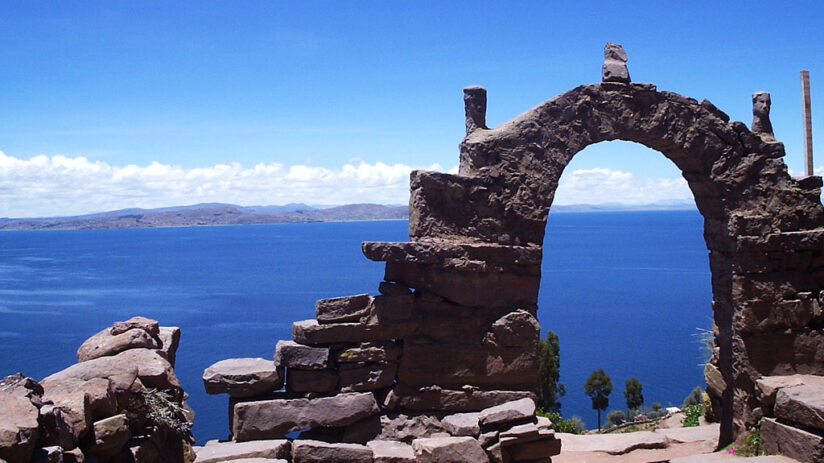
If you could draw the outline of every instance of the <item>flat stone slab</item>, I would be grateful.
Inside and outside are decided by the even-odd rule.
[[[390,392],[384,404],[391,410],[421,411],[438,410],[445,412],[474,412],[507,402],[524,398],[536,399],[535,393],[527,391],[512,391],[504,390],[482,391],[472,391],[432,388],[421,390],[409,390],[397,387]]]
[[[684,457],[680,457],[670,460],[670,463],[703,463],[726,462],[757,463],[800,463],[792,458],[777,455],[753,457],[739,457],[727,454],[726,452],[713,453],[694,455]]]
[[[476,437],[480,434],[479,417],[480,413],[459,413],[446,416],[440,421],[446,431],[455,436],[471,436]]]
[[[249,440],[282,438],[289,432],[318,427],[337,427],[350,425],[362,419],[380,412],[373,393],[344,393],[336,396],[313,399],[282,399],[242,402],[235,405],[233,415],[233,433],[236,440],[240,442]]]
[[[441,242],[437,243],[413,242],[363,242],[362,247],[363,253],[369,260],[387,262],[404,262],[426,264],[441,264],[460,261],[481,261],[495,263],[530,265],[540,265],[542,256],[540,249],[529,247],[489,244],[474,244]]]
[[[260,440],[245,442],[224,442],[207,445],[196,449],[196,458],[195,463],[217,463],[227,461],[233,461],[243,458],[280,459],[285,460],[291,457],[291,443],[287,440],[278,439],[276,440]]]
[[[709,425],[689,427],[658,429],[653,432],[664,435],[670,441],[679,443],[711,441],[716,443],[720,434],[720,424],[715,423]]]
[[[776,400],[774,413],[776,417],[805,425],[820,430],[824,430],[824,385],[818,384],[803,384],[795,386],[779,389],[776,395]]]
[[[272,361],[261,358],[238,358],[222,360],[205,369],[202,377],[205,389],[208,394],[215,394],[226,393],[233,397],[239,398],[252,397],[280,389],[283,385],[283,376],[279,370]]]
[[[335,443],[329,443],[312,440],[295,440],[292,444],[292,463],[373,463],[373,452],[368,446],[357,444]]]
[[[292,326],[292,338],[298,343],[307,345],[320,344],[351,343],[355,343],[365,341],[377,341],[384,340],[385,337],[380,327],[369,326],[359,323],[341,323],[319,324],[317,320],[312,319],[294,322]]]
[[[412,443],[412,447],[416,458],[416,462],[421,463],[484,463],[489,461],[487,454],[480,445],[477,440],[471,437],[435,437],[429,438],[416,439]]]
[[[479,415],[479,422],[481,426],[491,426],[514,422],[521,421],[534,417],[536,408],[535,403],[531,398],[525,398],[516,400],[482,410]]]
[[[563,443],[563,452],[604,452],[613,455],[621,455],[637,449],[659,449],[666,448],[668,444],[666,435],[648,431],[620,434],[608,434],[578,435],[563,433],[555,434]]]
[[[803,385],[817,385],[824,388],[824,377],[811,375],[789,375],[785,376],[765,376],[756,380],[756,384],[760,395],[759,399],[765,405],[770,406],[774,405],[777,392],[781,389]]]
[[[327,299],[323,299],[316,301],[315,309],[316,319],[321,323],[330,323],[355,322],[368,313],[368,308],[371,298],[368,294],[359,294],[359,295],[339,297]]]
[[[819,462],[824,461],[824,437],[790,426],[778,422],[771,418],[762,418],[760,434],[762,445],[766,453],[784,455],[803,462]]]
[[[367,446],[373,451],[374,463],[415,463],[415,455],[412,446],[403,442],[393,441],[375,440],[367,442]]]
[[[281,340],[277,342],[274,356],[274,361],[275,365],[282,366],[304,370],[323,370],[327,368],[329,364],[329,357],[330,353],[328,348],[312,347],[286,340]]]

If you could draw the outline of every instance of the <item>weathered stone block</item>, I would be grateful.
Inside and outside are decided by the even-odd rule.
[[[521,443],[520,442],[512,445],[505,445],[506,450],[514,461],[519,461],[532,460],[551,457],[557,455],[561,452],[562,441],[551,435],[546,437]]]
[[[338,363],[378,362],[390,362],[398,360],[400,357],[402,348],[398,343],[392,342],[372,342],[368,343],[363,343],[359,346],[346,349],[337,353],[334,357]]]
[[[469,436],[476,437],[480,434],[479,419],[479,413],[461,413],[445,416],[441,421],[441,422],[445,430],[454,436]]]
[[[466,327],[463,335],[453,334],[459,338],[456,343],[447,343],[420,337],[408,338],[404,340],[403,351],[398,377],[399,381],[412,386],[424,386],[436,384],[449,388],[457,388],[466,385],[472,385],[487,389],[531,389],[537,381],[537,350],[511,347],[501,347],[492,342],[472,341],[472,330]],[[433,326],[433,330],[441,330],[445,328]]]
[[[525,398],[509,402],[482,410],[479,415],[479,422],[482,427],[503,425],[509,423],[515,423],[534,418],[536,409],[534,401],[530,398]]]
[[[321,323],[338,323],[353,322],[358,320],[368,312],[368,307],[371,297],[367,294],[360,294],[353,296],[349,296],[318,300],[315,307],[316,319]]]
[[[125,414],[120,414],[95,422],[93,426],[92,433],[93,442],[88,449],[88,453],[96,455],[102,458],[106,458],[111,457],[118,453],[123,446],[127,443],[131,436],[129,426],[129,420]]]
[[[181,332],[180,327],[166,327],[160,326],[158,337],[161,343],[160,352],[169,362],[173,366],[175,365],[176,355],[180,340]]]
[[[111,328],[111,335],[118,335],[126,332],[132,329],[140,329],[145,331],[153,337],[157,337],[159,334],[159,325],[157,321],[140,316],[136,316],[124,321],[119,321],[114,323]]]
[[[339,386],[343,392],[360,391],[368,391],[391,387],[394,383],[397,372],[397,363],[368,363],[366,364],[350,364],[342,365],[339,371],[340,379]]]
[[[260,358],[238,358],[222,360],[205,369],[202,378],[207,394],[214,394],[226,393],[233,397],[252,397],[272,392],[282,387],[284,379],[283,370],[276,367],[273,362]]]
[[[340,440],[346,443],[352,443],[365,444],[369,441],[377,439],[382,433],[381,415],[373,415],[350,425],[346,426]]]
[[[791,375],[787,376],[764,376],[756,380],[758,398],[763,406],[771,408],[774,406],[777,392],[783,388],[797,386],[805,383],[806,375]]]
[[[528,267],[519,272],[503,270],[499,271],[482,262],[474,263],[475,267],[470,270],[440,267],[435,265],[400,262],[387,262],[385,279],[398,282],[410,287],[435,293],[450,301],[470,307],[535,306],[540,280],[538,272],[533,273]],[[472,263],[466,263],[464,268]]]
[[[519,309],[508,314],[495,321],[492,325],[491,329],[492,341],[499,346],[514,347],[520,347],[535,350],[540,337],[540,326],[536,317],[527,311]]]
[[[36,443],[39,437],[38,410],[27,397],[0,391],[0,430],[0,459],[4,459],[10,462],[28,462],[31,458]]]
[[[803,384],[795,386],[779,389],[776,395],[776,399],[774,411],[776,417],[782,419],[801,424],[819,430],[824,430],[824,387],[820,384]]]
[[[246,442],[231,442],[217,443],[201,447],[197,452],[197,463],[218,463],[226,461],[234,461],[241,458],[250,458],[285,459],[291,458],[291,443],[287,440],[257,440]]]
[[[503,403],[524,398],[535,400],[535,394],[528,391],[499,390],[489,391],[477,390],[470,388],[459,390],[444,389],[436,386],[424,388],[413,388],[399,384],[387,396],[385,403],[390,410],[405,410],[414,411],[437,410],[445,412],[468,412],[479,411]]]
[[[454,463],[483,463],[489,461],[486,453],[480,445],[477,440],[471,437],[441,437],[437,438],[427,438],[417,439],[412,442],[412,446],[416,459],[417,463],[443,463],[447,462]]]
[[[346,444],[342,443],[332,444],[320,441],[306,440],[297,440],[292,443],[292,463],[373,463],[373,452],[369,447],[357,444]]]
[[[336,389],[339,381],[339,377],[337,373],[333,371],[323,370],[301,370],[293,368],[287,369],[286,388],[288,391],[301,393],[310,392],[323,393],[330,392]]]
[[[374,397],[371,393],[344,393],[336,396],[314,399],[272,400],[237,403],[234,407],[233,434],[236,441],[282,438],[286,433],[303,429],[328,426],[335,427],[348,425],[380,412]]]
[[[772,418],[764,418],[761,423],[760,433],[762,446],[767,454],[778,454],[787,456],[801,462],[817,462],[824,461],[824,437],[790,426],[780,423]]]
[[[444,430],[440,421],[436,416],[427,413],[419,414],[408,414],[389,413],[380,415],[381,425],[381,434],[376,438],[380,440],[399,441],[410,443],[415,439],[422,437],[429,437]]]
[[[416,463],[415,455],[411,445],[402,442],[382,440],[373,440],[365,444],[373,451],[374,459],[374,463]]]
[[[275,365],[306,370],[325,370],[329,365],[329,357],[330,353],[328,348],[314,347],[299,344],[293,341],[281,340],[277,342],[274,358]]]
[[[395,321],[403,321],[411,318],[413,310],[413,305],[415,298],[413,294],[407,294],[398,296],[376,296],[371,302],[369,308],[369,323],[373,324],[378,323],[385,323],[390,324]]]
[[[78,362],[82,362],[96,358],[114,355],[129,349],[138,348],[149,348],[154,349],[159,348],[158,341],[143,329],[135,328],[116,334],[112,334],[112,328],[106,328],[89,338],[78,348],[77,355]]]
[[[298,343],[307,345],[318,344],[353,343],[367,341],[378,341],[385,340],[379,327],[372,327],[359,323],[346,323],[320,324],[315,320],[306,320],[293,323],[292,332],[293,339]]]

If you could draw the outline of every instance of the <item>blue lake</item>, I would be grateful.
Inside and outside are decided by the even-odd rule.
[[[216,361],[232,357],[271,357],[276,340],[290,338],[291,322],[313,317],[316,299],[366,292],[376,294],[384,264],[369,261],[360,254],[361,241],[408,241],[407,221],[387,221],[250,226],[74,231],[0,232],[0,377],[20,371],[38,380],[75,362],[75,349],[89,336],[119,320],[140,314],[183,329],[176,370],[197,414],[194,430],[198,443],[228,435],[227,397],[205,395],[200,377],[204,368]],[[615,384],[610,408],[623,408],[623,381],[633,375],[642,381],[646,401],[678,406],[695,385],[703,384],[702,369],[704,354],[696,333],[711,326],[711,290],[707,253],[702,237],[702,217],[695,211],[551,214],[547,231],[538,315],[543,327],[559,334],[561,347],[561,380],[570,391],[561,400],[564,416],[578,415],[595,427],[595,414],[583,392],[583,382],[593,369],[604,368]]]

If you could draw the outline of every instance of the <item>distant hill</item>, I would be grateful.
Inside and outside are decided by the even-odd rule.
[[[675,210],[697,210],[695,202],[686,200],[672,200],[670,201],[662,201],[654,203],[637,205],[633,204],[613,203],[593,204],[552,205],[551,212],[608,212],[631,211],[652,211]]]
[[[229,204],[211,203],[197,205],[149,209],[134,208],[79,216],[46,218],[28,218],[22,219],[0,218],[0,230],[88,229],[141,228],[188,226],[294,223],[307,222],[330,222],[370,220],[408,219],[408,206],[390,206],[374,204],[355,204],[325,208],[317,208],[302,204],[291,204],[283,206],[259,206],[245,207]]]

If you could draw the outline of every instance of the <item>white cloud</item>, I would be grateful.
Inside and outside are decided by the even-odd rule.
[[[598,204],[618,202],[628,204],[646,204],[671,200],[692,200],[692,194],[685,180],[681,177],[669,178],[654,178],[640,179],[629,172],[600,168],[580,169],[564,173],[561,177],[559,186],[556,192],[554,203],[559,205],[578,204]]]
[[[405,204],[409,196],[409,173],[416,168],[445,171],[439,164],[416,167],[401,164],[388,165],[380,162],[369,164],[364,162],[348,163],[337,169],[303,165],[287,166],[277,163],[261,164],[248,168],[236,163],[194,168],[186,168],[154,162],[147,166],[128,165],[123,167],[113,166],[101,161],[92,161],[84,157],[38,156],[25,160],[0,153],[0,217],[27,217],[71,215],[135,207],[149,208],[192,204],[204,202],[221,202],[245,205],[269,205],[299,202],[314,204],[340,204],[366,202],[389,204]]]

